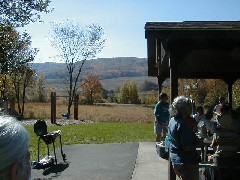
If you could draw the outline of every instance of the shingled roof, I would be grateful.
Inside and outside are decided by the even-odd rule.
[[[240,21],[185,21],[183,22],[147,22],[145,26],[145,29],[148,30],[157,30],[161,29],[162,30],[166,29],[167,30],[171,29],[186,30],[196,30],[194,29],[201,30],[208,30],[212,29],[225,30],[227,29],[232,30],[239,30],[240,28]]]

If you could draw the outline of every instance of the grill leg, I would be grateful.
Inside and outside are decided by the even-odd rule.
[[[38,143],[38,163],[40,160],[40,156],[39,158],[40,154],[39,156],[40,152],[40,138],[39,136]]]
[[[61,153],[64,163],[66,159],[66,156],[63,152],[62,146],[61,135],[59,136],[61,148]]]
[[[53,141],[54,154],[55,158],[55,163],[57,164],[56,152],[55,151],[55,145]]]
[[[49,157],[50,156],[49,149],[49,145],[47,144],[48,156]]]

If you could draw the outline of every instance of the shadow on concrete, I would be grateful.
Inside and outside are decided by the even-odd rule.
[[[50,167],[49,168],[44,170],[43,173],[44,177],[45,176],[52,174],[59,174],[69,167],[69,163],[67,162],[62,162],[58,164]]]

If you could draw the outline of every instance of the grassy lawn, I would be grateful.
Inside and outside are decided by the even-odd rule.
[[[62,141],[64,145],[73,144],[85,144],[116,143],[150,141],[155,141],[155,135],[153,132],[153,126],[154,116],[152,107],[147,107],[140,105],[127,105],[123,106],[119,105],[111,106],[103,106],[95,105],[91,106],[83,105],[79,105],[79,120],[90,120],[96,122],[89,124],[78,124],[62,126],[48,126],[48,132],[60,129],[62,132]],[[30,103],[32,102],[26,104],[25,114],[25,118],[30,119],[49,119],[51,116],[50,107],[50,103]],[[31,139],[30,145],[31,159],[33,160],[37,160],[37,148],[38,138],[35,134],[33,130],[33,126],[26,126],[26,128],[29,131]],[[57,103],[57,120],[62,118],[61,114],[65,112],[67,107],[65,103]],[[41,146],[40,153],[43,155],[47,155],[47,148],[45,144],[41,141]],[[56,146],[60,146],[58,138],[56,141]],[[51,150],[52,152],[52,146],[50,146]]]
[[[85,124],[80,124],[61,126],[48,126],[48,132],[60,129],[62,132],[62,141],[64,145],[73,144],[92,144],[113,143],[137,142],[154,141],[155,137],[153,130],[153,123],[138,122],[140,123],[132,122],[127,123],[125,122],[95,122],[97,123]],[[31,160],[37,160],[37,148],[38,138],[35,134],[33,130],[33,126],[25,126],[29,133],[31,138],[30,144]],[[40,154],[43,155],[47,155],[47,147],[42,141],[41,145]],[[57,138],[56,143],[56,147],[60,147],[59,141]],[[50,146],[50,150],[52,151],[52,146]]]

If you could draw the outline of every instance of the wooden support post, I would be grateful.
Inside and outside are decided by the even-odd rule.
[[[228,98],[229,108],[232,109],[232,87],[233,83],[228,83]]]
[[[74,103],[74,119],[77,120],[78,120],[78,104],[79,98],[79,94],[77,94],[76,96],[75,94]]]
[[[174,98],[178,96],[178,69],[175,59],[170,56],[169,60],[170,76],[170,104],[172,104],[172,103],[174,99]],[[172,164],[170,159],[170,155],[169,154],[168,167],[168,179],[171,180],[176,180],[176,176],[174,172]]]
[[[174,99],[174,98],[178,96],[178,68],[176,63],[171,59],[169,59],[170,76],[170,103],[172,103]]]
[[[237,79],[238,78],[234,79],[235,78],[231,78],[229,79],[223,79],[223,81],[227,84],[228,88],[228,98],[229,108],[232,109],[232,102],[233,104],[232,100],[233,102],[232,97],[232,87],[234,83]]]
[[[56,124],[56,92],[51,92],[51,122],[52,124]]]

